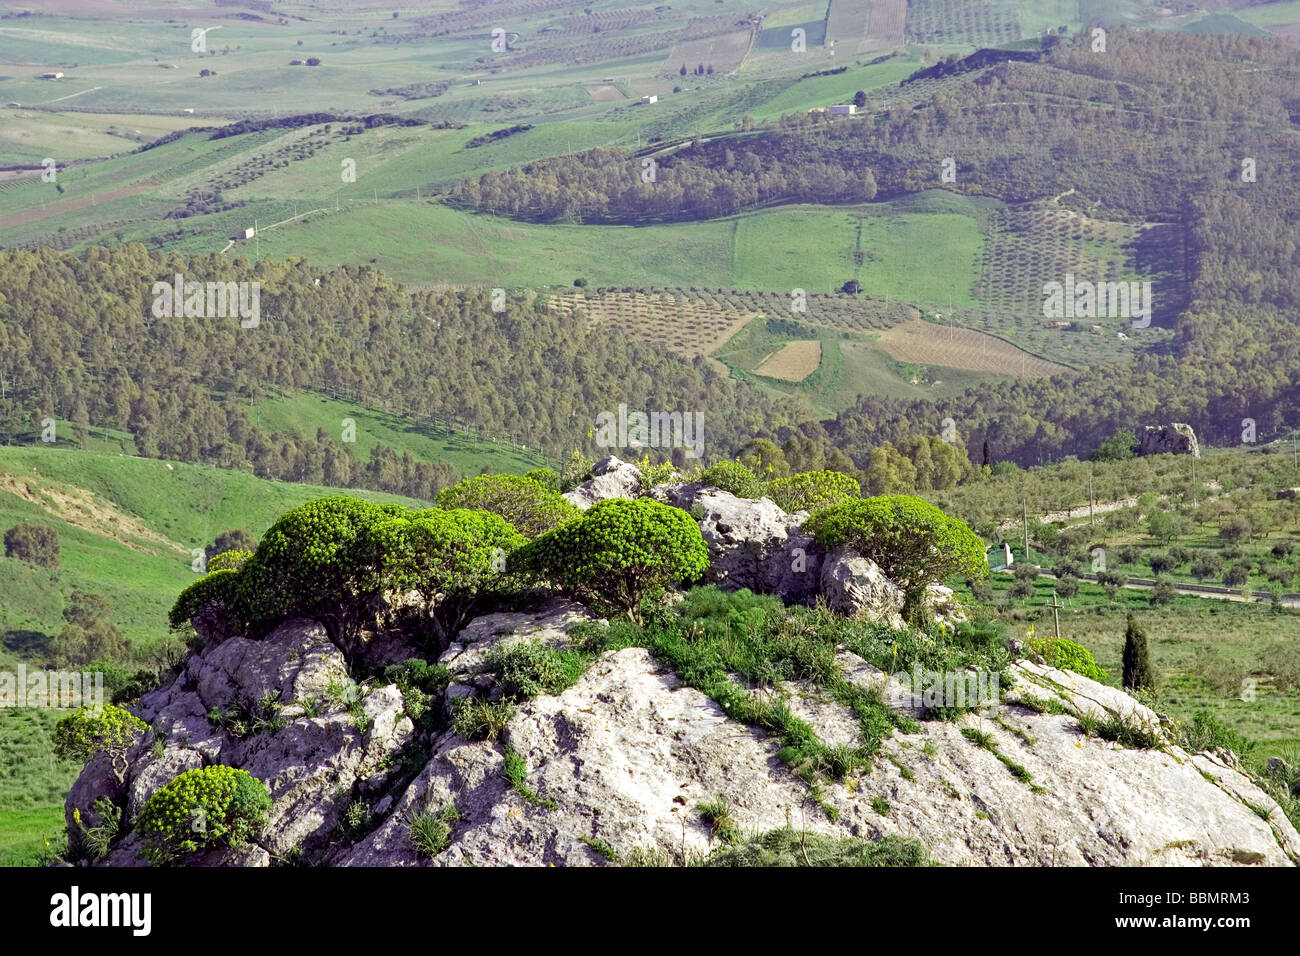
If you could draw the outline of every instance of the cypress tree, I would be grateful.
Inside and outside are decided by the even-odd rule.
[[[1123,684],[1126,689],[1133,690],[1137,689],[1154,690],[1156,682],[1155,673],[1150,661],[1146,632],[1135,621],[1134,616],[1130,613],[1127,618],[1123,656]]]

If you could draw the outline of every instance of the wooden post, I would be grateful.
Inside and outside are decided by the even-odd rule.
[[[1060,641],[1059,616],[1059,610],[1065,606],[1059,602],[1059,599],[1054,589],[1052,597],[1052,604],[1048,605],[1053,609],[1054,631],[1056,640]]]

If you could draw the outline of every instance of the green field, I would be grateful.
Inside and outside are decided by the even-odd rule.
[[[1300,22],[1300,0],[1290,0],[1290,2],[1277,2],[1248,7],[1234,11],[1233,15],[1238,19],[1258,27],[1266,27],[1290,24]]]
[[[344,419],[351,419],[355,427],[355,443],[351,449],[359,460],[368,461],[374,445],[381,443],[401,454],[408,453],[420,460],[449,462],[465,474],[477,474],[486,466],[496,473],[520,474],[548,464],[543,458],[505,442],[497,443],[487,438],[472,438],[461,433],[432,435],[426,428],[417,429],[412,422],[383,412],[309,392],[268,399],[253,409],[251,417],[255,425],[268,432],[285,431],[305,437],[314,436],[319,427],[341,439]]]

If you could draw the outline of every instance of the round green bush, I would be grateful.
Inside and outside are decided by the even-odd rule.
[[[579,509],[554,490],[532,477],[503,474],[474,476],[442,491],[434,502],[444,509],[478,509],[501,516],[523,534],[531,538],[550,530],[579,513]]]
[[[816,512],[804,526],[827,551],[844,545],[875,562],[904,592],[908,613],[917,610],[928,585],[955,575],[981,579],[988,573],[983,542],[964,522],[950,516],[921,498],[905,495],[884,495],[863,499],[847,500]]]
[[[720,489],[740,498],[756,499],[763,496],[763,484],[750,469],[738,461],[723,460],[716,463],[701,473],[697,479],[702,484]]]
[[[685,511],[648,499],[610,499],[598,502],[579,517],[535,539],[519,551],[521,566],[537,577],[554,584],[590,606],[623,614],[638,622],[641,599],[674,582],[689,582],[699,577],[709,566],[709,554],[697,524]]]
[[[237,609],[240,572],[233,568],[217,568],[192,583],[181,592],[169,613],[169,623],[173,630],[181,630],[188,626],[202,627],[206,633],[214,635],[219,639],[237,632],[241,627],[242,621]]]
[[[356,498],[333,496],[311,501],[284,514],[265,535],[256,552],[240,570],[236,588],[239,611],[250,624],[269,625],[297,614],[323,621],[336,637],[346,637],[365,608],[365,598],[383,589],[375,569],[358,550],[362,533],[380,521],[410,515],[401,505],[378,505]]]
[[[860,487],[858,481],[850,476],[839,472],[822,470],[801,473],[788,477],[773,479],[767,483],[766,494],[780,507],[787,512],[804,511],[814,512],[845,500],[860,497]]]
[[[528,541],[502,516],[486,511],[464,509],[444,510],[434,508],[387,518],[366,528],[359,536],[356,558],[372,568],[385,589],[419,592],[424,600],[433,627],[444,644],[485,599],[514,587],[515,579],[507,573],[510,556]]]
[[[1031,650],[1043,657],[1049,665],[1062,670],[1069,670],[1080,675],[1105,684],[1109,681],[1108,673],[1098,665],[1089,650],[1082,645],[1063,638],[1045,637],[1029,641],[1028,645]]]
[[[239,570],[252,556],[253,552],[248,550],[236,549],[221,552],[212,556],[207,562],[206,569],[209,572],[220,570]]]
[[[264,824],[272,802],[266,786],[245,771],[225,766],[211,766],[185,771],[155,792],[148,800],[136,820],[136,829],[145,842],[145,855],[154,865],[164,865],[182,855],[220,846],[237,847],[256,835]]]

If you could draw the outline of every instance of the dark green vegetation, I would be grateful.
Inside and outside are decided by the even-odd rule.
[[[876,841],[854,838],[833,839],[817,834],[788,829],[769,832],[720,848],[710,855],[701,865],[711,867],[796,867],[804,866],[869,867],[930,866],[929,853],[919,840],[891,835]]]
[[[904,591],[907,610],[916,611],[928,585],[955,575],[974,578],[982,576],[985,570],[984,546],[964,522],[950,517],[923,499],[906,495],[884,495],[864,499],[852,498],[818,511],[805,525],[827,551],[844,545],[876,562],[890,579]]]
[[[259,476],[344,487],[367,486],[429,499],[461,477],[454,466],[372,449],[364,466],[350,451],[349,419],[307,435],[267,434],[251,422],[243,404],[263,398],[271,387],[356,396],[404,415],[429,437],[471,430],[537,447],[557,461],[571,447],[589,444],[588,430],[596,412],[626,403],[645,409],[701,409],[710,423],[710,441],[724,447],[782,414],[767,398],[733,385],[711,369],[617,338],[594,335],[517,295],[495,312],[488,293],[407,292],[370,268],[319,273],[300,259],[274,265],[210,256],[183,262],[134,246],[89,252],[84,261],[51,252],[0,254],[0,295],[13,305],[13,316],[0,327],[0,375],[9,385],[0,401],[0,442],[36,441],[46,416],[130,431],[138,455],[251,469]],[[238,318],[152,316],[155,281],[171,284],[177,272],[196,282],[261,282],[259,323],[246,329]],[[52,314],[30,290],[34,275],[68,308]],[[100,356],[91,364],[74,357],[83,353]],[[181,382],[175,368],[195,369]],[[111,302],[108,316],[93,303]]]

